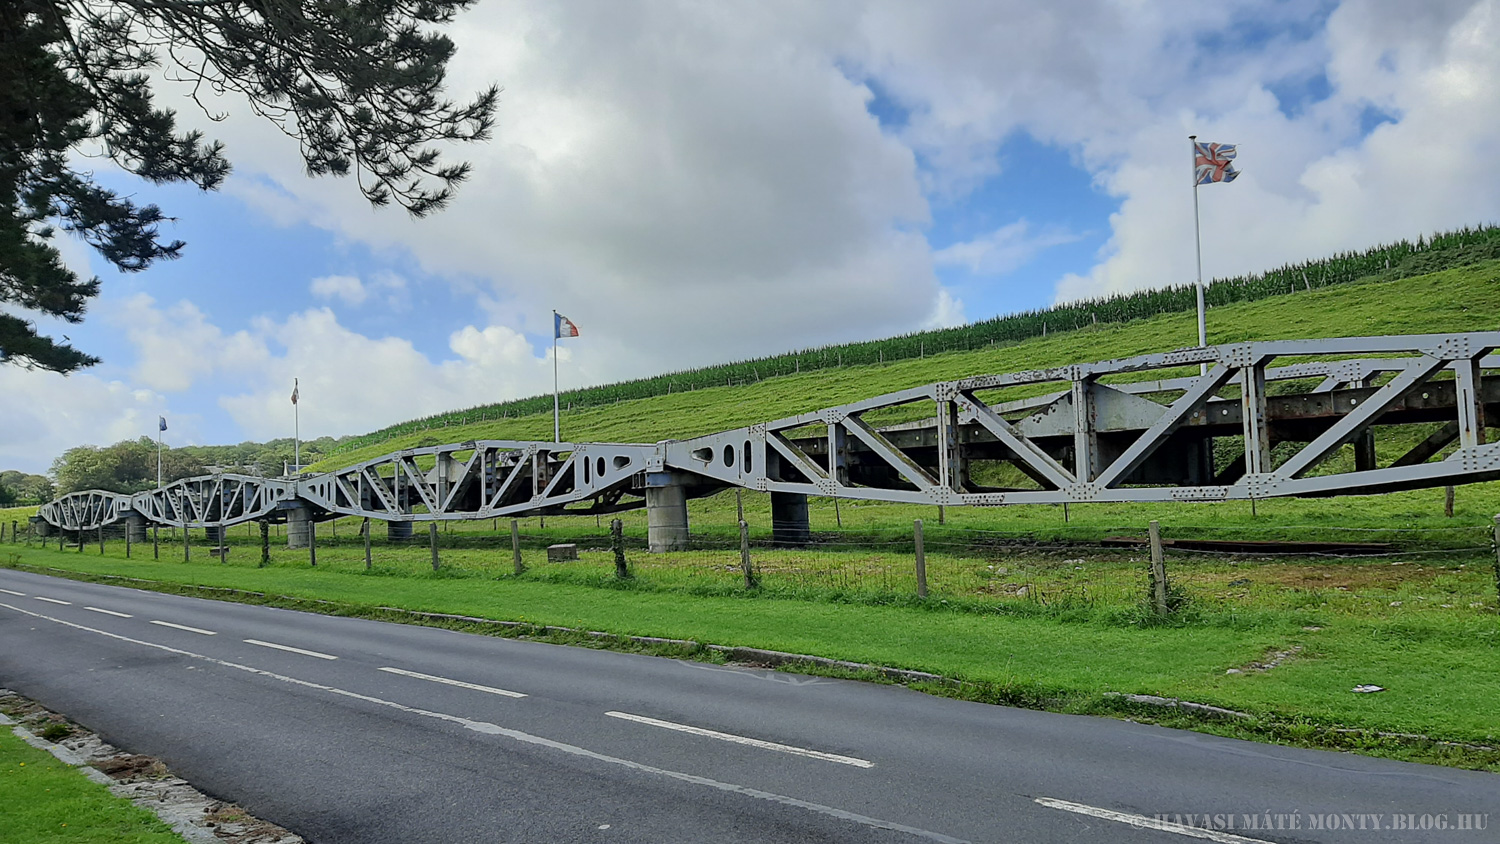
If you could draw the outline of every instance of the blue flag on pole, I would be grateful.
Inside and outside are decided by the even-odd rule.
[[[166,421],[164,416],[159,416],[159,431],[163,432],[167,430],[168,428]]]

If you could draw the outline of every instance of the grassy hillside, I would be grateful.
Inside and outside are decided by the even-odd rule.
[[[1012,345],[929,356],[890,363],[816,370],[730,387],[717,387],[627,401],[563,414],[563,439],[575,441],[647,442],[705,434],[940,380],[1123,357],[1189,346],[1196,340],[1195,315],[1187,311],[1025,340]],[[1500,259],[1412,278],[1364,281],[1220,307],[1208,312],[1210,343],[1363,335],[1489,330],[1500,326]],[[403,448],[476,439],[551,439],[551,412],[521,417],[453,425],[413,432],[342,451],[309,468],[318,471],[349,465]]]
[[[902,336],[816,348],[568,391],[562,397],[569,406],[583,409],[656,396],[724,386],[733,387],[785,375],[922,358],[947,352],[980,350],[1087,327],[1131,322],[1167,313],[1195,312],[1195,287],[1186,285],[1073,302],[1040,310],[1004,315],[957,327],[918,332]],[[1210,309],[1367,280],[1402,279],[1500,258],[1500,226],[1481,226],[1375,247],[1241,277],[1215,280],[1208,285],[1205,298]],[[350,438],[332,453],[359,448],[425,430],[546,413],[551,410],[551,396],[536,396],[495,404],[439,413]]]

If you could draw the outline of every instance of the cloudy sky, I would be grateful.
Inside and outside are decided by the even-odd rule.
[[[0,367],[0,467],[41,471],[66,447],[154,434],[158,413],[169,418],[168,443],[222,443],[291,435],[293,377],[301,378],[303,436],[354,434],[432,412],[551,391],[551,309],[581,326],[562,356],[563,388],[976,319],[1082,297],[1194,279],[1189,136],[1239,144],[1241,179],[1202,190],[1206,274],[1230,275],[1445,228],[1500,220],[1500,170],[1486,162],[1500,132],[1500,0],[1167,3],[1142,0],[1027,2],[671,2],[667,0],[482,0],[453,27],[452,93],[461,97],[494,81],[504,87],[493,141],[463,150],[475,172],[447,211],[417,222],[398,209],[372,210],[349,180],[305,178],[295,145],[228,98],[210,105],[233,116],[210,123],[172,82],[161,82],[162,99],[225,144],[237,170],[220,193],[150,188],[93,160],[101,180],[176,217],[166,234],[189,242],[184,258],[132,276],[117,275],[75,243],[67,259],[106,283],[85,324],[55,329],[106,362],[71,377]]]

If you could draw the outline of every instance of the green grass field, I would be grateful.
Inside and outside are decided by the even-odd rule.
[[[7,728],[0,729],[0,844],[183,844],[183,839],[155,816],[124,799],[113,796],[105,786],[93,782],[45,752],[27,745]]]

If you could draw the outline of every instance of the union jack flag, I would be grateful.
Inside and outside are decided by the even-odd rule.
[[[1236,156],[1236,145],[1232,144],[1213,143],[1194,141],[1195,163],[1195,185],[1203,185],[1218,182],[1231,182],[1239,175],[1239,171],[1235,170],[1231,162]]]

